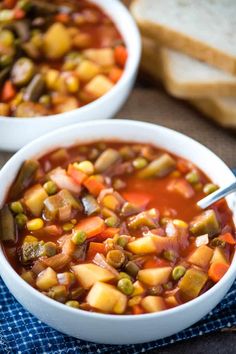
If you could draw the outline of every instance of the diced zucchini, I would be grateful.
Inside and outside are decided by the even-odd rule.
[[[113,88],[114,84],[104,75],[97,75],[84,87],[85,91],[92,95],[94,98],[98,98],[102,96],[108,92]]]
[[[197,297],[204,286],[208,279],[208,277],[206,273],[200,270],[191,268],[192,269],[188,269],[183,277],[180,281],[179,283],[180,293],[182,297],[186,300],[190,300],[195,298]]]
[[[215,213],[214,210],[206,210],[200,215],[194,218],[190,225],[190,232],[195,236],[206,234],[211,238],[212,237],[220,232],[220,226]]]
[[[135,254],[146,254],[153,253],[157,251],[156,243],[158,239],[157,236],[153,236],[148,236],[139,238],[132,242],[128,243],[127,247],[129,251],[130,251]]]
[[[48,58],[53,59],[58,59],[62,57],[67,53],[68,53],[70,49],[72,44],[71,39],[71,37],[66,27],[62,24],[58,22],[52,24],[47,31],[44,36],[43,41],[43,48],[45,53]]]
[[[106,313],[115,313],[120,314],[124,313],[127,305],[127,297],[115,288],[114,286],[100,282],[96,282],[93,286],[89,292],[87,297],[87,301],[90,306],[99,310]]]
[[[48,195],[43,187],[39,184],[35,185],[29,189],[28,189],[24,195],[24,201],[26,205],[32,214],[37,217],[40,216],[44,206],[44,201],[48,196]]]
[[[158,226],[159,214],[155,208],[152,208],[152,209],[142,212],[130,218],[128,224],[129,228],[134,229],[136,229],[143,226],[146,226],[150,228],[155,228]]]
[[[175,168],[176,164],[176,162],[169,154],[165,153],[156,159],[151,162],[148,166],[143,169],[138,173],[138,177],[140,178],[163,177],[167,175]]]
[[[84,57],[99,65],[104,66],[112,66],[115,64],[114,55],[114,51],[110,48],[104,48],[100,49],[88,49],[83,51]]]
[[[86,215],[92,215],[96,214],[100,212],[100,207],[96,200],[93,196],[88,194],[89,195],[85,195],[82,199],[82,202],[84,209]]]
[[[171,267],[162,267],[158,268],[152,268],[140,270],[138,273],[138,280],[148,285],[153,286],[160,285],[166,283],[169,279],[172,269]]]
[[[209,247],[205,245],[203,245],[199,247],[188,257],[188,262],[189,262],[198,266],[202,268],[206,268],[208,267],[210,262],[213,255],[213,250]]]
[[[223,249],[219,247],[216,247],[213,252],[213,255],[211,259],[211,263],[223,263],[227,265],[230,263],[227,260],[225,253]]]
[[[153,296],[149,295],[151,296],[146,296],[141,302],[141,304],[145,311],[150,313],[155,312],[157,312],[165,310],[166,308],[165,302],[162,297],[158,296]]]
[[[48,267],[40,273],[39,274],[36,281],[36,286],[41,290],[47,290],[54,286],[55,286],[58,284],[57,275],[55,271],[52,268]]]
[[[113,273],[106,269],[100,267],[94,264],[80,264],[72,267],[73,271],[79,282],[82,286],[83,288],[88,289],[92,286],[97,282],[99,281],[106,282],[115,279],[115,275]]]

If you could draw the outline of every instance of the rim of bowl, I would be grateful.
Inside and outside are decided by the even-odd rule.
[[[70,111],[52,115],[32,117],[31,118],[21,117],[8,117],[0,116],[0,122],[12,122],[14,119],[14,124],[19,124],[23,122],[37,122],[41,121],[43,123],[44,121],[51,120],[59,119],[68,118],[68,114],[73,113],[81,114],[92,109],[96,107],[97,104],[105,103],[110,101],[110,99],[114,99],[118,91],[123,86],[127,84],[136,72],[140,60],[141,54],[141,39],[139,31],[137,26],[132,16],[124,4],[118,0],[113,0],[112,2],[113,12],[107,10],[106,0],[88,0],[93,3],[94,3],[102,9],[112,20],[121,33],[120,26],[121,22],[116,12],[117,10],[121,15],[122,21],[126,21],[129,27],[127,31],[121,34],[129,50],[128,55],[128,59],[122,76],[120,79],[109,92],[94,101],[76,109]],[[132,43],[128,46],[127,38],[132,38]]]
[[[58,309],[64,310],[82,316],[103,320],[107,319],[117,321],[135,321],[157,317],[163,317],[183,311],[187,311],[192,306],[202,302],[205,299],[213,295],[220,288],[226,286],[228,281],[236,272],[236,251],[229,268],[226,273],[219,282],[215,284],[203,294],[192,300],[173,308],[167,309],[163,311],[152,313],[141,314],[137,316],[131,315],[106,314],[94,312],[90,312],[72,308],[56,301],[44,295],[24,281],[20,276],[13,268],[3,252],[3,248],[0,242],[0,264],[2,264],[2,270],[6,267],[16,281],[27,291],[32,292],[32,295],[42,301],[44,301]],[[228,174],[235,178],[233,173],[223,160],[218,157],[214,152],[194,139],[172,129],[146,122],[142,122],[128,119],[124,120],[120,119],[114,120],[101,120],[84,122],[71,125],[57,129],[53,132],[44,135],[29,143],[12,156],[0,171],[0,181],[2,173],[13,163],[18,160],[18,156],[22,155],[26,150],[30,151],[31,147],[40,142],[49,141],[51,137],[63,135],[67,131],[73,130],[82,126],[90,126],[94,129],[94,125],[110,125],[115,127],[121,124],[144,129],[148,127],[154,130],[157,128],[162,130],[163,132],[175,134],[189,143],[194,143],[197,148],[204,149],[208,154],[210,153],[214,159],[224,167]],[[234,218],[236,215],[236,211],[233,210]],[[46,152],[45,152],[39,156],[43,156]],[[73,142],[70,146],[74,146]]]

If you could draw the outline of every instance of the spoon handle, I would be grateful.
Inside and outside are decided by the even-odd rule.
[[[211,194],[200,200],[197,204],[201,209],[204,209],[211,205],[215,202],[223,198],[231,193],[236,191],[236,181],[227,186],[219,189]]]

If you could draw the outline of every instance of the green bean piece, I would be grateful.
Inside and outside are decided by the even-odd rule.
[[[140,269],[136,263],[132,261],[130,261],[125,265],[125,269],[128,274],[132,277],[135,278],[137,275]]]
[[[193,184],[199,183],[200,179],[199,180],[199,175],[196,171],[192,171],[188,173],[185,177],[186,179],[189,183],[195,185]]]
[[[23,213],[24,210],[21,202],[19,201],[14,201],[16,202],[12,202],[10,205],[10,207],[11,211],[15,213],[16,214]]]
[[[159,157],[151,162],[150,164],[139,172],[138,173],[138,177],[141,178],[147,178],[158,177],[160,178],[165,176],[175,169],[176,163],[176,162],[169,154],[165,153]]]
[[[119,221],[118,217],[114,215],[115,216],[111,216],[105,219],[105,224],[109,227],[117,227],[119,225]]]
[[[122,235],[118,237],[116,242],[117,244],[118,245],[123,248],[125,248],[128,243],[129,237],[125,235]]]
[[[30,25],[28,20],[24,19],[22,20],[15,21],[9,24],[7,24],[6,28],[15,32],[19,40],[20,45],[21,44],[29,40],[30,38]]]
[[[72,237],[72,241],[77,245],[80,245],[84,243],[86,239],[86,234],[85,232],[81,230],[82,231],[75,231]]]
[[[172,278],[176,281],[180,279],[185,273],[186,272],[186,268],[180,265],[178,266],[177,266],[173,269],[172,274]]]
[[[172,250],[167,250],[163,252],[163,257],[167,260],[172,262],[176,260],[177,256],[175,252]]]
[[[138,170],[143,168],[147,166],[148,162],[144,157],[137,157],[132,163],[135,169]]]
[[[16,61],[12,69],[11,74],[12,81],[14,85],[18,86],[22,86],[26,85],[30,81],[33,76],[35,71],[35,67],[33,62],[31,59],[24,57],[22,57]]]
[[[193,219],[193,220],[190,224],[190,231],[194,236],[205,235],[203,234],[208,234],[209,238],[211,238],[220,232],[220,227],[216,214],[213,210],[206,210],[201,214]]]
[[[76,300],[84,294],[85,290],[82,287],[78,287],[76,288],[72,290],[71,291],[71,292],[70,296],[72,300]]]
[[[109,264],[115,268],[120,268],[124,263],[126,259],[126,258],[123,252],[119,250],[112,250],[107,253],[106,259]]]
[[[203,189],[203,192],[208,195],[214,192],[220,188],[216,185],[212,183],[209,183],[205,185]]]
[[[47,181],[49,182],[46,182],[43,186],[48,195],[52,195],[56,193],[58,189],[56,184],[52,181]]]
[[[6,79],[7,78],[11,68],[9,67],[11,66],[7,67],[1,70],[0,73],[0,87],[3,85]]]
[[[14,218],[8,205],[6,203],[0,211],[0,239],[3,241],[9,241],[16,242],[17,238],[17,231]]]
[[[23,164],[15,181],[13,185],[10,190],[10,198],[13,199],[17,199],[17,198],[34,180],[37,171],[39,167],[39,165],[38,161],[34,160],[28,160],[23,163]]]
[[[28,220],[27,216],[25,214],[21,213],[19,214],[17,214],[15,218],[16,223],[19,229],[25,228],[24,227],[26,224]]]
[[[79,309],[80,305],[78,301],[72,300],[68,301],[66,303],[67,306]]]
[[[92,215],[96,214],[100,212],[100,207],[96,199],[91,195],[87,194],[82,199],[82,204],[84,208],[85,214],[88,215]]]
[[[129,202],[125,202],[123,206],[122,205],[121,214],[126,217],[131,216],[137,214],[141,211],[141,208],[140,208]]]
[[[95,162],[95,165],[94,165],[96,172],[101,173],[108,169],[110,167],[120,159],[120,155],[118,151],[111,148],[109,148],[104,151],[101,154]]]
[[[155,295],[153,296],[157,295],[160,295],[163,291],[163,287],[160,285],[156,285],[158,286],[154,286],[148,289],[148,294],[151,295]]]
[[[30,82],[26,88],[24,96],[24,100],[27,101],[37,102],[44,90],[45,84],[44,79],[42,74],[36,74]]]
[[[133,292],[134,288],[131,280],[127,278],[123,278],[119,280],[117,284],[117,288],[123,293],[126,295],[131,295]]]

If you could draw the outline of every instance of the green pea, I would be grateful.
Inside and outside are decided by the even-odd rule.
[[[68,302],[67,300],[66,305],[70,307],[77,308],[78,309],[80,305],[78,301],[72,300],[69,301]]]
[[[217,191],[219,187],[216,185],[212,183],[209,183],[205,185],[203,189],[204,193],[208,195],[216,191],[216,189]]]
[[[16,202],[13,202],[10,204],[10,208],[14,213],[18,214],[23,213],[24,209],[23,211],[23,207],[20,201],[14,201]]]
[[[53,181],[50,181],[46,182],[43,186],[46,192],[50,195],[52,195],[56,193],[57,191],[57,186]]]
[[[191,184],[195,184],[199,182],[199,175],[196,171],[192,171],[188,173],[185,177],[187,181]]]
[[[81,230],[82,231],[77,231],[73,234],[72,239],[72,240],[76,245],[80,245],[83,244],[86,239],[86,234],[85,232]]]
[[[122,279],[124,278],[132,280],[131,279],[131,278],[128,274],[124,272],[120,272],[119,274],[119,278]]]
[[[167,250],[163,252],[163,257],[167,260],[172,262],[175,261],[176,257],[177,259],[176,253],[172,250]]]
[[[116,268],[120,268],[124,263],[126,259],[126,258],[123,252],[119,250],[110,250],[107,254],[106,259],[108,263],[112,266]]]
[[[186,270],[187,269],[183,266],[179,265],[180,266],[176,266],[173,270],[172,273],[172,277],[174,280],[178,280],[185,274]]]
[[[125,236],[119,236],[116,242],[118,243],[116,244],[123,248],[125,248],[128,243],[128,237],[124,235]]]
[[[118,226],[119,222],[118,217],[114,215],[115,216],[111,216],[106,219],[105,220],[105,224],[109,227],[114,227]]]
[[[133,163],[132,163],[134,167],[134,168],[138,170],[143,168],[147,166],[148,162],[144,157],[137,157],[134,161],[133,159]]]
[[[22,213],[20,213],[16,215],[15,220],[17,225],[21,230],[24,227],[27,222],[28,219],[26,215]]]
[[[126,295],[131,295],[133,292],[134,288],[132,283],[130,279],[126,278],[123,278],[119,280],[117,286],[120,291]]]

